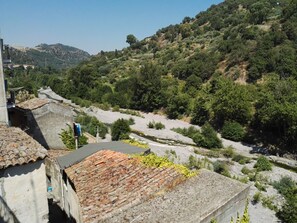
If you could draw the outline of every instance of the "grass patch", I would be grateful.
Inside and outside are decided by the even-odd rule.
[[[262,195],[260,191],[257,191],[253,196],[253,201],[252,199],[253,204],[256,204],[260,202],[261,200]]]
[[[236,154],[232,159],[232,161],[238,162],[239,164],[243,165],[247,163],[250,163],[251,159],[248,157],[238,154]]]
[[[211,167],[211,162],[206,158],[205,157],[201,159],[197,158],[192,155],[190,155],[189,158],[188,162],[189,163],[183,164],[187,167],[192,170],[195,169],[199,169],[203,168],[210,169]]]
[[[216,161],[213,163],[213,167],[215,172],[225,176],[227,177],[231,177],[227,163],[223,161]]]

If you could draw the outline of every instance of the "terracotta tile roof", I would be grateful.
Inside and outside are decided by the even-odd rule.
[[[26,163],[33,162],[39,159],[44,159],[47,154],[47,150],[44,148],[36,141],[20,129],[13,127],[8,127],[0,124],[0,169],[4,169],[10,166],[21,165]]]
[[[31,110],[37,109],[38,108],[44,106],[44,105],[49,103],[49,100],[45,99],[35,98],[28,100],[17,104],[17,107],[24,109]]]
[[[103,150],[93,154],[82,161],[66,169],[65,170],[69,178],[73,183],[82,208],[83,222],[96,222],[111,215],[117,211],[127,209],[159,194],[171,188],[180,183],[185,179],[181,174],[170,168],[152,168],[143,166],[136,158],[132,158],[125,154],[108,150]]]

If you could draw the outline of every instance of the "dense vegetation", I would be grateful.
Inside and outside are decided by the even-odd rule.
[[[274,182],[273,186],[277,189],[279,193],[283,195],[286,201],[281,210],[279,210],[277,214],[280,219],[284,222],[291,223],[297,222],[297,184],[291,178],[287,177],[284,177],[279,180],[280,181]]]
[[[77,65],[80,62],[89,58],[90,56],[86,51],[81,50],[74,47],[68,46],[61,44],[55,44],[49,45],[45,44],[41,44],[33,48],[25,48],[23,49],[11,48],[10,52],[13,59],[13,63],[22,65],[23,64],[32,65],[44,68],[59,69],[66,68]]]
[[[65,97],[85,106],[96,103],[140,110],[149,112],[158,110],[165,111],[169,118],[181,118],[185,116],[190,116],[193,124],[204,125],[207,121],[216,129],[225,133],[230,139],[260,142],[269,145],[275,145],[275,152],[282,152],[289,151],[296,154],[297,132],[297,9],[297,2],[289,0],[268,1],[260,0],[227,0],[221,4],[212,6],[206,11],[200,13],[193,18],[185,17],[181,24],[173,25],[158,30],[155,35],[139,41],[132,33],[126,37],[130,47],[110,52],[103,52],[58,76],[51,74],[40,76],[31,71],[11,80],[12,86],[23,85],[34,90],[36,86],[49,85],[58,93]],[[243,134],[235,135],[234,129],[239,129]]]

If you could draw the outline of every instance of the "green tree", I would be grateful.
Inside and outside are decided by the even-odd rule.
[[[244,128],[237,122],[231,121],[226,121],[223,126],[222,131],[222,137],[228,139],[230,139],[234,141],[240,141],[244,138],[245,134],[246,133]]]
[[[209,116],[209,111],[207,107],[207,102],[205,98],[206,97],[199,97],[201,96],[197,97],[194,106],[194,110],[193,108],[191,123],[193,124],[202,125],[207,121],[208,121],[210,117]]]
[[[255,115],[255,119],[253,123],[254,128],[261,130],[265,133],[273,134],[272,135],[275,143],[285,149],[294,151],[294,146],[297,142],[297,95],[296,91],[297,87],[297,81],[291,78],[286,80],[280,80],[276,77],[269,80],[260,88],[261,92],[260,91],[259,98],[255,105],[256,111]]]
[[[164,103],[164,99],[162,94],[160,68],[157,66],[151,63],[147,64],[146,64],[141,68],[139,77],[137,79],[135,85],[134,93],[132,99],[132,107],[136,109],[140,109],[141,110],[150,112],[154,110],[155,109],[159,109]]]
[[[184,92],[185,92],[190,95],[190,96],[195,97],[202,84],[202,80],[201,78],[197,76],[192,74],[193,75],[189,76],[186,80],[186,83],[184,89],[183,88]]]
[[[122,139],[126,139],[129,138],[129,135],[131,131],[128,121],[123,119],[119,119],[113,123],[111,129],[111,133],[112,139],[113,141],[117,141]]]
[[[211,149],[212,148],[220,148],[222,147],[222,143],[220,139],[218,138],[217,133],[212,127],[209,123],[207,123],[203,125],[201,129],[201,133],[198,133],[194,134],[193,139],[194,142],[199,146]]]
[[[241,124],[247,124],[251,120],[252,116],[252,110],[251,97],[248,90],[245,86],[241,86],[232,82],[230,79],[220,79],[218,83],[218,89],[214,95],[214,100],[212,105],[212,109],[214,113],[215,120],[218,125],[222,125],[226,119],[226,121],[230,120],[235,121]]]
[[[257,2],[252,5],[251,4],[250,11],[250,21],[255,24],[260,24],[264,22],[267,18],[268,15],[270,11],[270,7],[268,3],[260,1],[261,2]]]
[[[127,35],[126,42],[131,45],[136,43],[137,42],[137,38],[132,34],[128,34],[130,35]]]
[[[188,112],[189,102],[189,98],[187,95],[183,94],[177,94],[179,95],[174,95],[169,98],[167,107],[166,112],[168,116],[168,118],[173,119],[179,118],[180,116],[185,114]]]

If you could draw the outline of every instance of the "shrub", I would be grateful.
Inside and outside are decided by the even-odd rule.
[[[220,148],[222,147],[222,143],[220,139],[218,137],[216,132],[211,126],[209,123],[206,123],[206,124],[202,126],[201,131],[192,126],[187,129],[188,128],[177,128],[171,129],[174,131],[188,137],[192,138],[196,145],[207,148]]]
[[[254,170],[251,170],[245,166],[241,169],[241,171],[242,173],[246,175],[247,175],[254,172],[252,171]]]
[[[220,156],[220,152],[216,150],[212,150],[206,153],[208,154],[205,154],[209,157],[214,158],[219,158]]]
[[[213,167],[215,172],[223,175],[227,177],[231,177],[231,176],[229,172],[228,167],[226,163],[222,161],[216,161],[213,163]]]
[[[247,184],[249,182],[249,178],[247,177],[242,177],[238,180],[241,182]]]
[[[147,126],[149,127],[147,128],[154,128],[154,123],[153,122],[149,122]]]
[[[153,122],[149,122],[147,126],[149,127],[147,128],[153,128],[157,130],[160,130],[165,128],[165,125],[160,122],[155,123],[154,120]]]
[[[232,158],[232,162],[233,161],[237,162],[242,165],[250,162],[250,158],[244,156],[239,154],[237,154]]]
[[[264,156],[260,156],[257,160],[256,165],[255,163],[254,168],[258,169],[256,170],[259,171],[268,171],[272,170],[272,165],[268,159],[268,158]]]
[[[156,122],[158,123],[155,123],[155,128],[156,130],[160,130],[165,128],[165,125],[160,122]]]
[[[261,192],[257,191],[253,196],[253,198],[252,202],[255,204],[256,204],[261,200],[261,196],[262,196]]]
[[[248,176],[250,181],[256,181],[257,176],[257,172],[251,172],[253,173],[249,173]]]
[[[165,153],[166,154],[165,157],[167,158],[172,162],[174,162],[175,158],[177,158],[177,154],[176,154],[175,150],[166,150]]]
[[[148,144],[144,142],[140,142],[134,139],[127,139],[122,141],[124,142],[131,145],[146,149],[149,148]]]
[[[228,121],[224,123],[222,130],[222,137],[228,139],[235,141],[241,141],[244,137],[246,133],[244,128],[238,123],[233,121]]]
[[[199,159],[198,159],[192,155],[189,156],[189,161],[185,166],[189,168],[190,169],[199,169],[203,167],[203,164],[201,160]]]
[[[276,211],[278,210],[276,206],[275,204],[274,206],[273,200],[275,199],[274,196],[263,196],[261,200],[262,200],[262,203],[263,207],[266,207],[270,209],[271,210]]]
[[[231,146],[226,147],[228,148],[223,149],[221,153],[223,153],[221,154],[227,158],[231,158],[235,155],[234,148]]]
[[[193,138],[193,137],[196,133],[200,133],[200,131],[196,128],[193,126],[188,127],[190,128],[172,128],[171,130],[183,135],[187,137]]]
[[[72,150],[76,149],[75,142],[75,140],[73,130],[71,126],[70,125],[66,125],[68,126],[68,129],[62,129],[62,131],[59,135],[62,141],[67,148]],[[80,148],[83,145],[87,144],[87,138],[83,135],[79,137],[79,141],[78,142]]]
[[[273,187],[278,190],[279,193],[285,196],[290,196],[291,191],[295,188],[297,187],[296,182],[293,181],[292,178],[288,177],[289,176],[284,176],[278,181],[273,182]]]
[[[203,145],[198,145],[208,148],[221,148],[222,146],[222,142],[218,137],[216,132],[209,123],[207,123],[203,125],[201,129],[201,133],[204,138],[203,143]]]
[[[99,135],[101,138],[105,138],[106,134],[108,133],[108,129],[106,125],[101,122],[95,117],[86,115],[87,114],[80,114],[75,118],[75,122],[80,123],[83,131],[85,131],[89,133],[95,137],[98,129]]]
[[[256,180],[255,186],[259,191],[263,191],[266,192],[266,188],[268,188],[266,186],[257,181]]]
[[[119,112],[120,111],[120,107],[117,105],[113,107],[112,110],[114,112]]]
[[[191,177],[196,175],[197,173],[194,171],[189,170],[186,166],[179,164],[175,164],[165,157],[160,157],[154,154],[155,153],[151,153],[148,155],[143,155],[145,156],[139,155],[134,156],[139,159],[142,164],[146,166],[158,168],[173,168],[178,172],[182,174],[186,177]]]
[[[204,139],[203,135],[199,132],[195,134],[192,136],[192,138],[195,144],[199,146],[203,146],[206,145],[205,139]]]
[[[283,222],[288,223],[296,223],[297,221],[297,188],[296,188],[291,191],[291,195],[290,196],[286,196],[286,201],[282,208],[282,209],[277,212],[277,215]]]
[[[115,141],[123,139],[128,139],[131,131],[128,121],[123,119],[119,119],[112,124],[111,132],[112,140]]]
[[[135,123],[135,121],[131,116],[128,120],[128,124],[130,125],[134,125]]]

